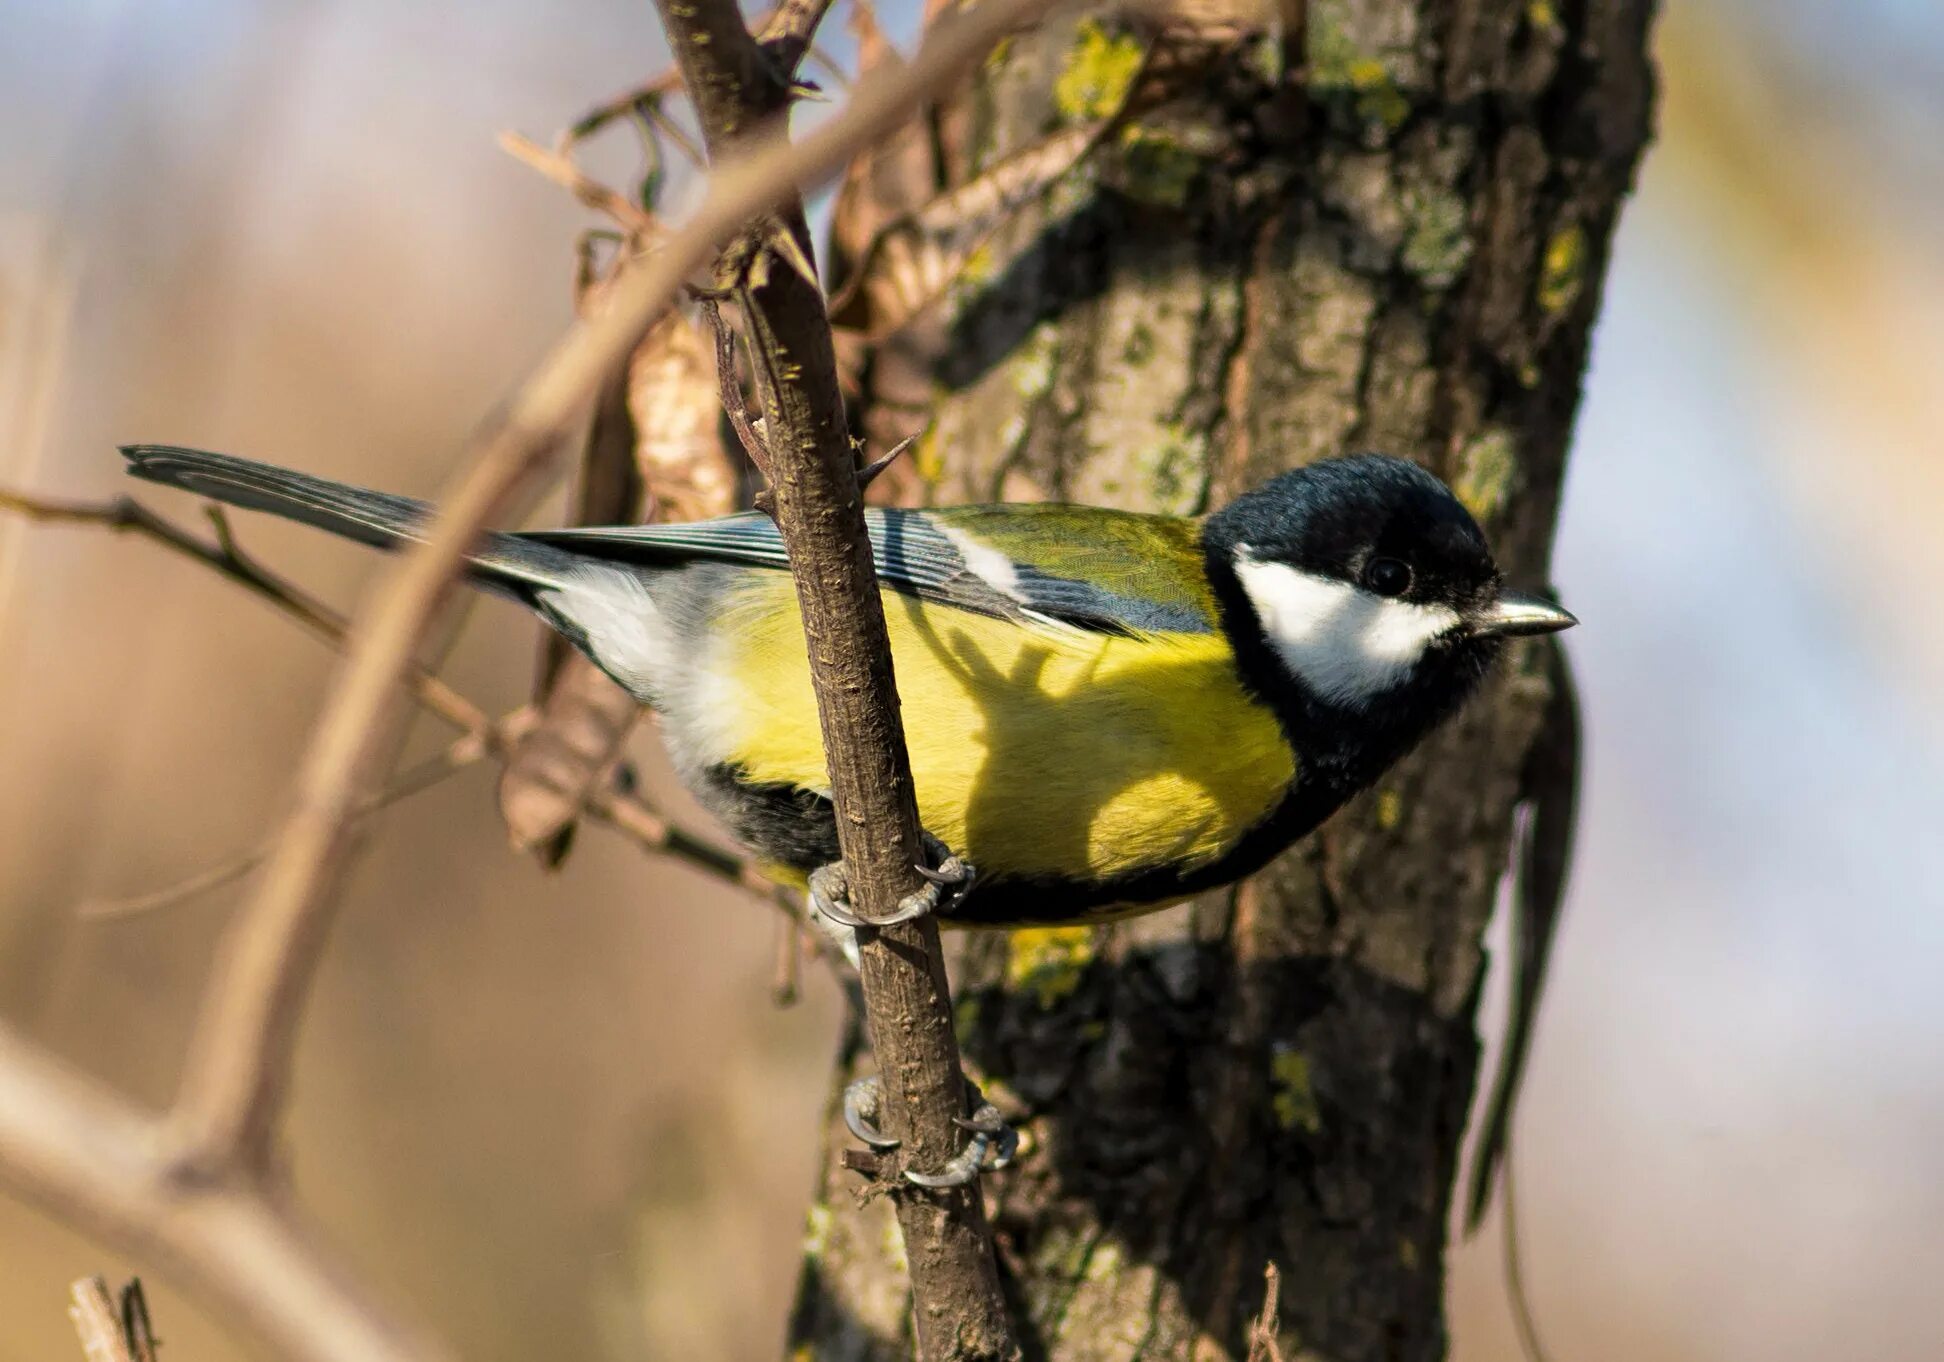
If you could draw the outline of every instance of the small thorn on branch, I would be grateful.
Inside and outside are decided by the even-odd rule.
[[[860,469],[857,476],[858,487],[860,492],[869,487],[871,483],[917,442],[918,436],[914,435],[903,439],[884,455]]]

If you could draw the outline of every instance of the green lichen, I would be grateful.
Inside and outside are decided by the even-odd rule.
[[[802,1248],[805,1258],[813,1262],[820,1260],[827,1250],[833,1218],[830,1207],[820,1202],[811,1204],[807,1213],[805,1233]]]
[[[1066,926],[1015,930],[1008,939],[1007,980],[1013,990],[1031,993],[1043,1011],[1076,991],[1093,956],[1093,931],[1087,926]]]
[[[930,487],[936,487],[943,478],[945,471],[945,459],[937,431],[937,426],[935,422],[923,431],[911,452],[913,467],[923,481]]]
[[[962,995],[954,1001],[954,1026],[955,1032],[962,1044],[976,1028],[981,1018],[982,1010],[979,998],[974,995]]]
[[[1454,492],[1476,519],[1489,522],[1503,509],[1509,497],[1516,470],[1516,445],[1511,432],[1501,428],[1491,428],[1473,437],[1460,452],[1457,474],[1452,484]]]
[[[1419,1251],[1415,1242],[1407,1238],[1400,1238],[1398,1245],[1398,1260],[1400,1264],[1406,1271],[1415,1272],[1418,1268],[1420,1260]]]
[[[1375,807],[1375,819],[1380,830],[1390,831],[1398,827],[1402,819],[1403,803],[1401,794],[1395,789],[1384,789],[1377,796]]]
[[[1526,20],[1533,29],[1551,34],[1558,34],[1563,28],[1556,6],[1551,0],[1528,0],[1525,11]]]
[[[1585,231],[1575,223],[1556,231],[1545,247],[1537,293],[1538,304],[1544,312],[1555,315],[1564,311],[1577,299],[1584,284],[1587,263],[1588,243]]]
[[[1185,205],[1202,169],[1203,159],[1180,140],[1157,129],[1132,124],[1119,135],[1122,154],[1119,188],[1129,198],[1158,207],[1179,208]]]
[[[1278,1127],[1284,1131],[1301,1130],[1314,1136],[1321,1130],[1321,1115],[1313,1089],[1308,1057],[1290,1044],[1277,1043],[1271,1053],[1272,1112]]]
[[[1288,71],[1284,39],[1282,33],[1266,33],[1249,46],[1243,56],[1244,65],[1270,87],[1281,86]]]
[[[1151,444],[1135,452],[1131,461],[1131,471],[1151,500],[1155,510],[1165,514],[1188,515],[1200,508],[1205,492],[1210,461],[1206,456],[1206,437],[1176,422],[1169,422],[1162,426],[1159,437]]]
[[[1086,1261],[1085,1279],[1091,1282],[1099,1282],[1113,1279],[1121,1270],[1122,1256],[1118,1246],[1112,1243],[1105,1243],[1097,1246]]]
[[[1403,199],[1408,224],[1401,255],[1403,266],[1430,288],[1442,291],[1457,281],[1471,258],[1472,244],[1468,228],[1468,208],[1463,198],[1447,189],[1407,192]]]
[[[1393,133],[1409,118],[1411,104],[1380,57],[1362,50],[1345,29],[1343,0],[1311,6],[1307,31],[1306,52],[1310,72],[1309,87],[1314,94],[1353,94],[1357,116],[1365,123]]]
[[[1122,358],[1127,365],[1134,366],[1145,364],[1155,354],[1156,342],[1152,329],[1144,323],[1138,321],[1130,330],[1122,351]]]
[[[1112,33],[1095,19],[1086,19],[1079,26],[1076,40],[1054,85],[1053,96],[1057,110],[1070,122],[1088,122],[1108,116],[1121,106],[1142,62],[1142,48],[1133,35]]]
[[[1052,323],[1041,323],[1015,351],[1008,363],[1008,371],[1014,392],[1028,404],[1051,392],[1056,375],[1059,352],[1059,332]]]

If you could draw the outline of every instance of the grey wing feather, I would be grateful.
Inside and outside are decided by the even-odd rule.
[[[609,560],[647,564],[701,558],[785,569],[789,562],[779,531],[769,516],[754,511],[703,521],[666,525],[529,532],[520,538]],[[960,550],[922,512],[900,509],[870,508],[865,512],[876,572],[887,584],[923,598],[1002,618],[1015,618],[1027,613],[1026,604],[994,588],[970,570]]]

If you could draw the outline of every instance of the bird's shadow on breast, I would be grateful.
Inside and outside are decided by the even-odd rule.
[[[982,868],[988,899],[1005,894],[1006,868],[1029,864],[1036,879],[1073,879],[1076,895],[1102,859],[1100,820],[1113,804],[1145,782],[1168,776],[1176,796],[1219,809],[1217,813],[1174,806],[1155,810],[1156,826],[1171,824],[1167,843],[1193,845],[1218,821],[1246,822],[1233,792],[1224,788],[1223,753],[1167,740],[1129,720],[1154,709],[1155,673],[1107,667],[1097,655],[1063,686],[1056,686],[1048,675],[1057,653],[1053,643],[1028,642],[1008,657],[994,657],[966,630],[936,624],[937,611],[903,596],[895,598],[912,635],[929,650],[932,662],[960,682],[978,712],[975,731],[914,734],[919,745],[941,742],[970,745],[977,761],[965,790],[963,846],[953,847]],[[1196,679],[1187,673],[1208,663],[1184,658],[1175,683],[1191,692]],[[1123,848],[1121,857],[1167,853],[1168,845]],[[906,710],[914,723],[925,722],[923,705]],[[1003,918],[1003,907],[994,907],[980,917]]]

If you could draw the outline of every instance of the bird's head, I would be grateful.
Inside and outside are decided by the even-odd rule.
[[[1364,453],[1322,461],[1277,477],[1208,518],[1203,540],[1209,568],[1238,655],[1272,702],[1293,700],[1303,719],[1391,731],[1408,744],[1468,696],[1508,637],[1554,632],[1575,624],[1574,616],[1541,598],[1507,590],[1478,524],[1442,481],[1412,462]]]

